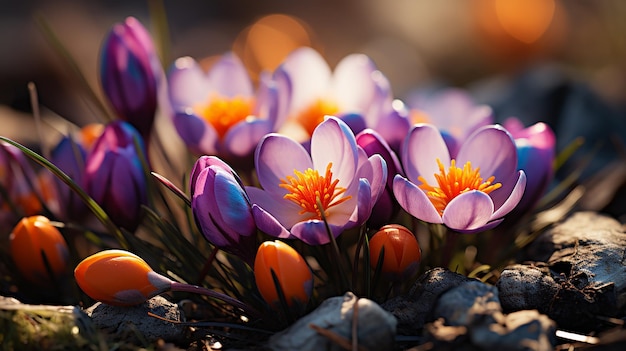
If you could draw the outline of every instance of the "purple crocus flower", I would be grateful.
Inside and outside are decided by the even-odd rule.
[[[168,80],[170,101],[173,112],[173,123],[179,135],[190,150],[198,154],[219,155],[225,158],[240,158],[252,155],[259,140],[265,135],[276,130],[281,122],[278,118],[277,92],[268,74],[262,74],[256,93],[244,64],[234,53],[225,53],[206,74],[197,62],[191,57],[178,58],[168,72]]]
[[[376,203],[372,212],[374,215],[370,217],[369,222],[372,227],[378,228],[388,223],[398,212],[400,208],[393,194],[393,180],[396,174],[404,175],[399,160],[396,154],[382,137],[375,131],[371,129],[366,129],[356,135],[356,142],[365,152],[369,156],[378,154],[384,159],[387,166],[387,177],[385,189]]]
[[[410,132],[403,145],[401,159],[407,176],[395,175],[393,189],[396,198],[403,209],[416,218],[429,223],[442,223],[452,230],[463,233],[473,233],[490,229],[502,222],[502,218],[512,210],[521,200],[526,183],[526,177],[523,171],[517,171],[517,153],[514,141],[505,129],[497,125],[486,126],[473,133],[460,147],[457,155],[453,158],[440,132],[435,126],[428,124],[417,124]]]
[[[282,112],[286,113],[286,121],[280,132],[304,143],[309,140],[315,127],[324,120],[325,116],[330,115],[337,116],[346,122],[355,134],[372,124],[376,117],[371,114],[379,113],[381,109],[376,105],[383,102],[388,91],[385,85],[386,80],[370,58],[362,54],[352,54],[344,57],[332,71],[325,59],[314,49],[307,47],[302,47],[291,52],[274,73],[274,79],[280,92],[279,97],[282,105],[287,107]]]
[[[100,205],[111,218],[114,223],[131,231],[137,228],[140,221],[140,214],[141,206],[147,203],[147,183],[140,157],[146,157],[142,138],[134,127],[127,122],[115,121],[106,126],[102,134],[96,141],[86,160],[86,175],[87,193]],[[136,143],[141,149],[137,150]]]
[[[527,177],[527,183],[525,192],[519,204],[515,210],[515,214],[523,214],[530,210],[537,202],[545,192],[554,175],[554,171],[553,164],[555,156],[556,138],[554,132],[547,124],[540,122],[525,128],[521,121],[516,118],[510,118],[504,121],[503,126],[510,132],[514,139],[517,148],[518,158],[517,168],[523,170]]]
[[[61,141],[51,150],[50,161],[72,179],[76,184],[82,188],[86,188],[85,181],[85,164],[87,152],[81,143],[69,136],[64,136]],[[64,220],[73,219],[80,219],[84,218],[87,208],[81,198],[67,185],[51,173],[46,170],[44,174],[47,176],[50,181],[52,196],[49,206],[57,216]]]
[[[2,191],[0,193],[0,225],[4,225],[11,228],[20,217],[34,215],[40,212],[42,208],[40,198],[41,190],[38,183],[36,175],[25,155],[16,147],[0,140],[0,187]]]
[[[280,238],[297,238],[312,246],[330,242],[324,218],[335,238],[345,230],[363,224],[369,217],[375,203],[384,189],[387,176],[387,168],[381,155],[374,155],[368,158],[364,151],[357,145],[354,135],[347,125],[338,118],[329,116],[313,131],[310,155],[301,144],[286,136],[273,133],[265,137],[256,149],[255,164],[261,189],[253,187],[246,188],[253,204],[252,209],[258,228],[268,234]]]
[[[154,122],[155,114],[159,104],[159,90],[164,88],[163,81],[164,73],[157,55],[150,35],[143,25],[134,17],[129,17],[122,23],[118,23],[113,26],[103,43],[100,56],[100,80],[105,94],[109,100],[118,117],[132,124],[146,140],[149,136]]]
[[[459,148],[466,138],[481,127],[494,123],[493,109],[489,106],[476,104],[470,95],[464,90],[457,88],[448,88],[432,92],[417,91],[407,98],[406,102],[411,111],[409,118],[412,124],[423,123],[429,123],[435,125],[441,132],[450,152],[451,157],[455,157],[459,150]]]
[[[250,201],[237,174],[230,166],[220,159],[214,156],[201,156],[196,162],[192,170],[190,178],[190,186],[192,198],[191,203],[192,212],[197,225],[206,239],[212,244],[227,252],[237,255],[250,264],[254,263],[254,257],[256,250],[256,235],[257,229],[252,215]]]

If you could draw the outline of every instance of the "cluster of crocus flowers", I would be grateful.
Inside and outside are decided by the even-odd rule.
[[[365,152],[356,144],[355,136],[346,124],[336,117],[327,117],[325,121],[319,124],[313,132],[310,154],[303,146],[291,138],[277,134],[270,134],[261,141],[255,153],[255,164],[259,182],[262,188],[247,186],[246,190],[252,202],[252,211],[258,228],[269,235],[281,238],[297,238],[311,245],[318,245],[330,242],[330,236],[336,237],[346,230],[362,224],[370,217],[372,209],[384,189],[387,178],[387,168],[381,155],[366,156]]]
[[[143,25],[135,17],[128,17],[124,22],[115,24],[109,32],[103,43],[101,50],[100,75],[100,81],[105,94],[118,117],[132,124],[146,140],[149,138],[159,104],[164,104],[159,99],[160,90],[164,89],[164,74],[150,35]]]
[[[259,86],[256,91],[245,67],[239,58],[233,53],[225,53],[206,73],[192,57],[183,57],[176,60],[167,73],[170,103],[173,110],[173,123],[179,135],[189,149],[197,153],[211,155],[219,155],[226,158],[240,158],[251,155],[259,140],[265,135],[276,130],[280,123],[276,88],[269,78],[268,74],[263,74],[260,79]]]
[[[61,277],[65,275],[69,262],[69,250],[66,242],[63,236],[60,232],[50,221],[47,217],[37,215],[22,218],[14,228],[10,236],[10,251],[17,268],[24,278],[33,283],[42,286],[49,286],[58,282]]]
[[[414,234],[405,227],[397,224],[390,224],[382,227],[373,235],[369,242],[370,262],[372,269],[381,266],[381,273],[393,281],[400,281],[407,278],[416,273],[421,259],[421,250],[418,242]],[[378,261],[382,258],[382,262]]]
[[[505,215],[512,211],[522,198],[526,183],[525,172],[517,169],[517,151],[513,138],[505,129],[497,125],[486,126],[473,133],[459,148],[458,154],[453,158],[443,136],[435,126],[428,124],[417,124],[411,131],[405,141],[402,151],[402,162],[407,177],[396,175],[394,179],[393,190],[399,203],[408,213],[421,220],[430,223],[443,224],[454,231],[464,233],[473,233],[483,231],[497,226]]]
[[[254,263],[254,274],[257,287],[264,300],[271,306],[275,308],[280,306],[281,298],[281,294],[288,306],[300,305],[303,306],[308,302],[313,290],[313,275],[309,267],[304,259],[297,251],[287,244],[281,241],[277,240],[275,241],[266,241],[259,246]]]

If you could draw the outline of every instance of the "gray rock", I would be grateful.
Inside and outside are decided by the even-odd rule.
[[[432,313],[436,302],[440,295],[464,282],[471,281],[471,279],[465,276],[443,268],[434,268],[421,275],[410,290],[408,294],[395,297],[388,300],[382,303],[381,307],[390,312],[395,316],[398,321],[398,333],[404,335],[414,335],[423,328],[426,323],[434,320]]]
[[[472,319],[479,315],[482,316],[490,316],[497,312],[501,312],[501,308],[498,297],[496,288],[476,280],[465,282],[451,289],[442,295],[437,302],[434,311],[434,318],[443,318],[447,326],[467,326],[473,323]]]
[[[557,293],[559,287],[552,277],[549,273],[549,268],[544,265],[539,266],[516,264],[505,268],[502,272],[500,277],[496,285],[498,289],[500,302],[505,311],[531,310],[535,309],[542,313],[547,313],[554,297]]]
[[[166,319],[180,322],[184,322],[184,316],[179,309],[177,305],[160,296],[157,296],[140,305],[129,307],[112,306],[107,304],[97,303],[92,306],[85,311],[91,318],[95,326],[121,339],[126,340],[140,341],[138,335],[150,343],[160,339],[173,342],[184,340],[187,330],[185,326],[155,318],[148,315],[149,312]]]
[[[609,217],[592,212],[578,212],[539,236],[525,252],[526,260],[546,262],[540,270],[532,265],[520,265],[509,267],[504,272],[498,283],[502,305],[505,311],[536,309],[549,315],[561,328],[582,332],[601,330],[601,321],[595,317],[623,317],[626,303],[626,232],[620,223]]]
[[[345,350],[333,338],[342,340],[350,345],[352,338],[353,320],[356,314],[358,341],[359,346],[369,350],[390,350],[394,348],[396,331],[396,319],[374,302],[368,299],[360,298],[349,292],[342,296],[330,298],[325,301],[315,310],[297,321],[287,329],[272,336],[268,342],[269,349],[277,351],[287,350],[310,351],[325,350],[334,351]]]
[[[446,292],[440,297],[433,313],[438,319],[433,323],[426,326],[427,339],[433,343],[435,350],[528,350],[545,351],[552,350],[556,344],[556,325],[551,319],[535,310],[515,312],[507,315],[503,314],[499,301],[496,288],[478,281],[468,281]]]

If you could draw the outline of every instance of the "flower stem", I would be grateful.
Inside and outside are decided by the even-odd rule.
[[[236,299],[222,293],[202,287],[197,286],[193,285],[176,282],[172,282],[170,288],[171,291],[180,292],[185,292],[203,295],[220,300],[224,302],[242,310],[254,317],[259,317],[260,313],[253,308],[242,302]]]

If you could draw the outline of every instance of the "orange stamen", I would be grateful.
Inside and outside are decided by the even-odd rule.
[[[316,127],[324,120],[324,116],[329,115],[335,115],[339,112],[339,108],[337,104],[331,101],[322,99],[318,99],[305,109],[298,114],[296,118],[297,120],[307,132],[311,135]]]
[[[203,118],[215,128],[215,129],[221,139],[232,126],[248,117],[252,114],[253,99],[241,97],[228,98],[217,96],[212,96],[208,103],[198,105],[194,110]]]
[[[346,201],[352,197],[350,196],[340,197],[347,189],[337,186],[339,179],[333,179],[331,169],[332,163],[329,163],[326,168],[326,172],[324,176],[320,176],[318,171],[310,168],[303,172],[294,169],[295,176],[287,176],[286,179],[281,179],[279,186],[289,191],[284,198],[293,202],[300,206],[302,209],[299,214],[311,213],[311,219],[322,219],[322,211],[326,212],[330,208]],[[322,208],[318,208],[318,199]]]
[[[456,167],[456,161],[453,159],[447,173],[441,161],[437,159],[439,170],[439,174],[434,174],[438,184],[436,187],[429,185],[423,177],[419,175],[418,180],[423,183],[418,187],[425,191],[431,202],[441,215],[449,202],[457,196],[471,190],[478,190],[487,194],[501,187],[501,183],[493,183],[496,177],[490,176],[485,182],[480,175],[480,168],[473,169],[469,161],[461,168]]]

